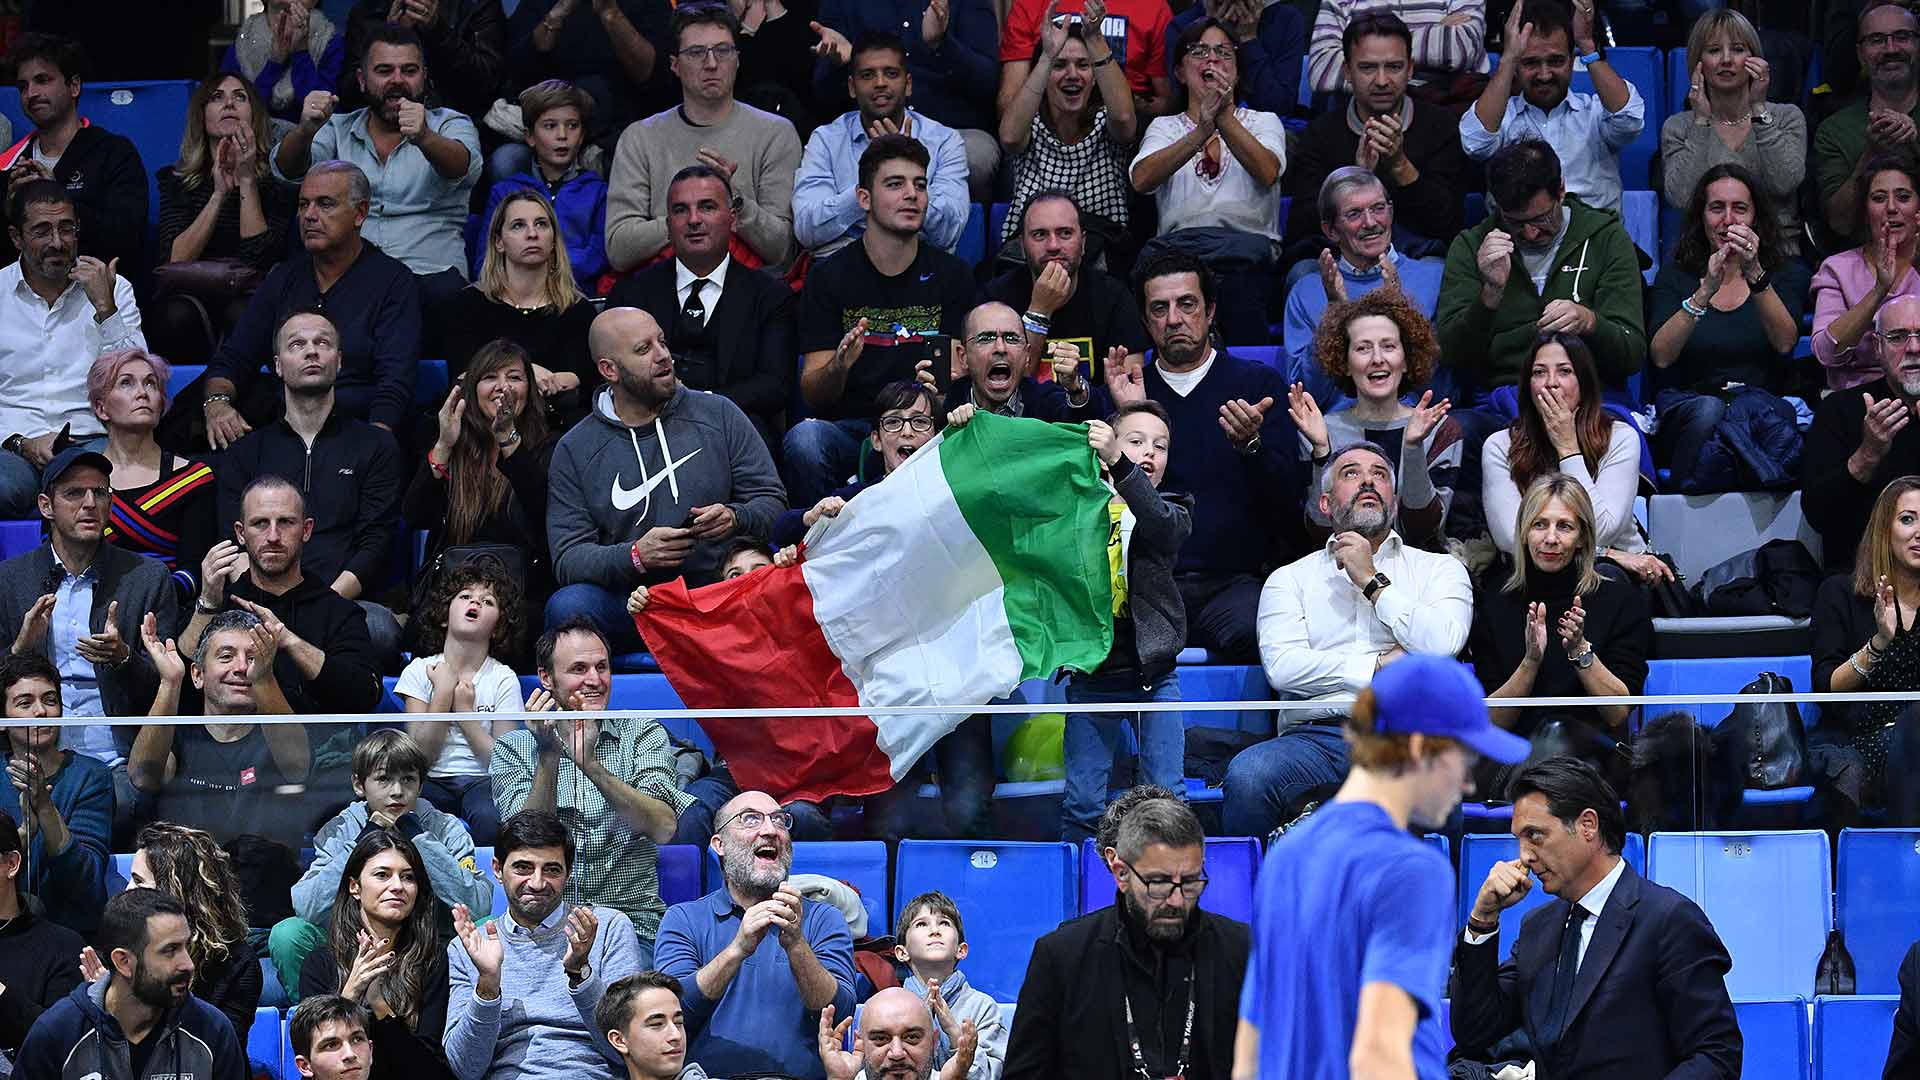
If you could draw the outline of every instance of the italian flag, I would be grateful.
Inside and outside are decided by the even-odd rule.
[[[742,788],[765,790],[783,802],[884,792],[977,706],[1009,693],[1023,680],[1061,670],[1091,671],[1105,659],[1112,642],[1112,591],[1107,550],[1109,490],[1100,478],[1084,427],[978,413],[966,428],[949,428],[807,535],[800,566],[764,570],[693,591],[680,579],[656,588],[636,623],[670,683],[688,708],[791,708],[786,718],[703,718],[703,727]],[[891,714],[889,706],[953,705],[951,714]],[[808,707],[860,707],[867,715],[827,717],[807,714]]]

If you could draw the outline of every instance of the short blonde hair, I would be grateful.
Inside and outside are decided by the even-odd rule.
[[[1590,595],[1600,588],[1601,580],[1597,570],[1597,544],[1595,518],[1590,497],[1578,481],[1563,473],[1554,472],[1535,478],[1524,494],[1515,521],[1516,550],[1514,554],[1514,568],[1502,590],[1511,593],[1524,591],[1531,561],[1525,546],[1530,524],[1551,500],[1559,498],[1574,515],[1579,524],[1581,536],[1571,559],[1577,582],[1575,589],[1576,595]]]
[[[1727,8],[1719,8],[1700,15],[1695,21],[1687,37],[1686,60],[1688,77],[1702,61],[1705,48],[1717,38],[1724,35],[1734,42],[1744,44],[1753,57],[1763,57],[1763,50],[1756,29],[1744,15]]]

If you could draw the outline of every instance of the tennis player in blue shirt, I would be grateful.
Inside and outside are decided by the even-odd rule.
[[[1480,685],[1464,666],[1449,658],[1414,654],[1383,667],[1357,699],[1345,729],[1353,766],[1337,797],[1272,846],[1259,877],[1254,922],[1254,943],[1241,1000],[1233,1078],[1437,1080],[1446,1076],[1439,1010],[1453,944],[1454,877],[1446,858],[1407,831],[1440,827],[1472,786],[1471,771],[1478,754],[1509,764],[1525,759],[1529,743],[1490,724]]]

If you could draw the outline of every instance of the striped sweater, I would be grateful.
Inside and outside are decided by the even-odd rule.
[[[1383,5],[1380,0],[1323,0],[1315,19],[1309,44],[1308,63],[1311,85],[1316,94],[1349,90],[1343,67],[1342,35],[1351,18],[1361,10],[1379,11],[1390,9],[1408,25],[1413,43],[1414,81],[1422,83],[1444,78],[1455,72],[1487,72],[1485,0],[1393,0]],[[1464,19],[1456,25],[1442,25],[1451,14]]]
[[[135,553],[159,559],[167,566],[183,599],[190,600],[197,594],[201,562],[215,540],[215,487],[213,466],[203,461],[182,458],[166,454],[159,478],[144,487],[115,489],[104,537],[108,542]]]

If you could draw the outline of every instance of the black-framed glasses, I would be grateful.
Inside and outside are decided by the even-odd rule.
[[[737,813],[721,823],[718,829],[724,829],[735,822],[750,831],[759,829],[762,825],[770,822],[783,832],[791,832],[794,822],[793,815],[785,811],[764,812],[756,810],[746,810]]]
[[[978,347],[987,348],[999,343],[1003,343],[1009,346],[1017,347],[1025,345],[1025,335],[1023,331],[981,331],[968,340],[969,344]]]
[[[928,433],[933,429],[934,421],[932,417],[922,414],[916,414],[911,416],[889,415],[880,418],[879,426],[882,431],[889,434],[898,434],[904,429],[909,428],[916,433]]]
[[[1908,30],[1900,30],[1889,33],[1877,32],[1863,36],[1858,39],[1859,43],[1869,48],[1882,48],[1890,43],[1903,47],[1912,45],[1916,40],[1920,40],[1920,33]]]
[[[1210,45],[1203,42],[1199,42],[1189,46],[1185,53],[1185,57],[1201,60],[1213,59],[1223,61],[1235,60],[1237,53],[1234,45]]]
[[[1563,208],[1562,202],[1557,199],[1550,209],[1540,214],[1526,218],[1519,218],[1509,214],[1503,210],[1499,215],[1508,232],[1516,232],[1528,228],[1552,228],[1556,226]]]
[[[723,63],[735,59],[740,51],[737,45],[729,44],[722,44],[713,46],[687,46],[679,49],[677,55],[695,64],[703,64],[710,58],[719,63]]]
[[[1195,900],[1203,893],[1209,881],[1205,874],[1177,879],[1157,877],[1149,878],[1142,876],[1132,864],[1123,859],[1118,861],[1145,887],[1149,899],[1156,902],[1166,900],[1177,887],[1188,900]]]

